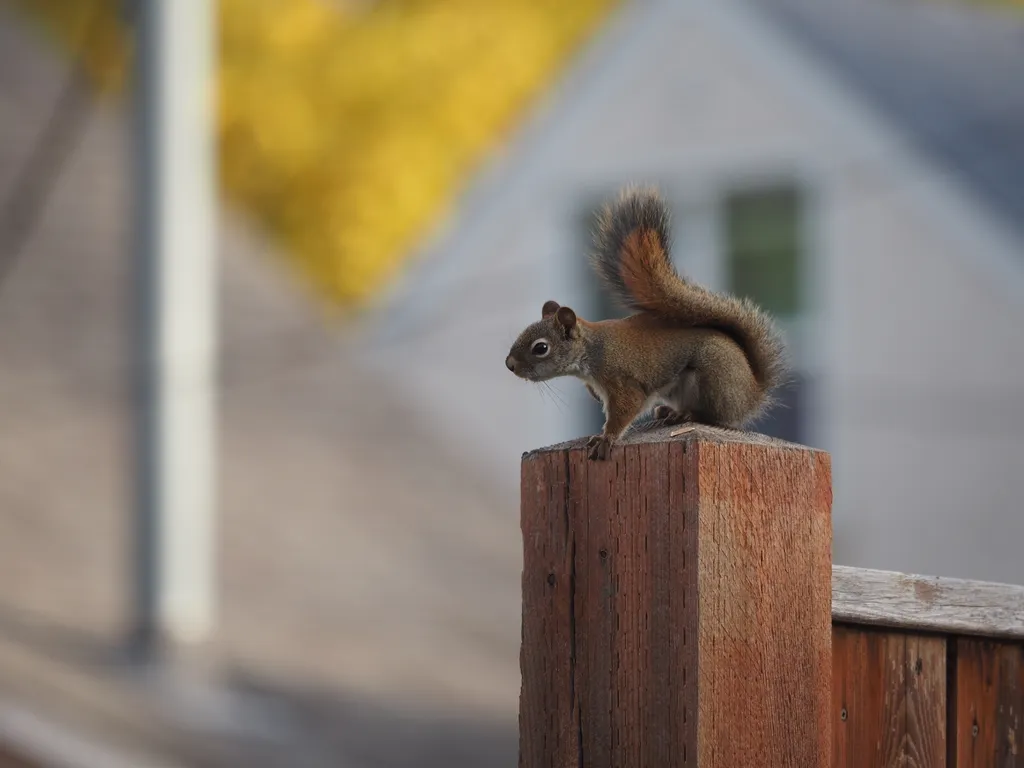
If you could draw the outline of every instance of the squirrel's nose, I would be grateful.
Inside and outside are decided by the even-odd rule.
[[[509,355],[506,359],[506,365],[509,370],[513,372],[515,371],[516,364],[516,360],[513,356]]]

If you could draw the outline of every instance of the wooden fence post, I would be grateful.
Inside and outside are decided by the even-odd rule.
[[[521,483],[524,551],[519,763],[521,768],[824,768],[830,761],[831,596],[831,500],[829,455],[756,435],[697,427],[674,439],[666,429],[637,433],[615,448],[608,462],[589,462],[581,441],[531,452],[523,456]]]

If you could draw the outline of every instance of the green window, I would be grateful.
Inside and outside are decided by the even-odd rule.
[[[728,285],[732,293],[750,298],[780,319],[792,318],[801,312],[803,301],[800,276],[802,259],[801,244],[801,200],[796,190],[790,186],[735,192],[726,198],[724,206]]]
[[[739,190],[727,195],[723,202],[725,273],[728,290],[737,295],[749,297],[784,324],[795,331],[806,311],[803,274],[806,256],[802,236],[804,210],[800,192],[788,184]],[[809,375],[797,364],[788,386],[777,393],[779,403],[754,429],[769,435],[796,442],[806,441],[807,399],[811,382]]]

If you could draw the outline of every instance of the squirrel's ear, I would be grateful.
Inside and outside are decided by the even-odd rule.
[[[557,311],[556,318],[558,322],[563,328],[567,337],[573,337],[578,334],[577,321],[576,315],[572,309],[562,306]]]
[[[560,306],[556,301],[550,300],[545,302],[542,308],[542,319],[545,319],[556,313],[559,310]]]

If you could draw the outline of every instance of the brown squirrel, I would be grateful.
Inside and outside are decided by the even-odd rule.
[[[628,188],[600,213],[591,264],[617,299],[636,313],[623,319],[589,322],[552,300],[543,304],[542,319],[526,328],[514,343],[505,364],[517,377],[536,382],[572,375],[584,381],[590,394],[603,404],[606,418],[602,434],[591,437],[587,444],[590,459],[606,460],[612,445],[638,417],[654,408],[654,416],[668,424],[691,422],[737,429],[750,423],[772,405],[774,392],[785,376],[784,348],[770,318],[751,301],[711,291],[681,278],[670,262],[669,210],[655,190]]]

